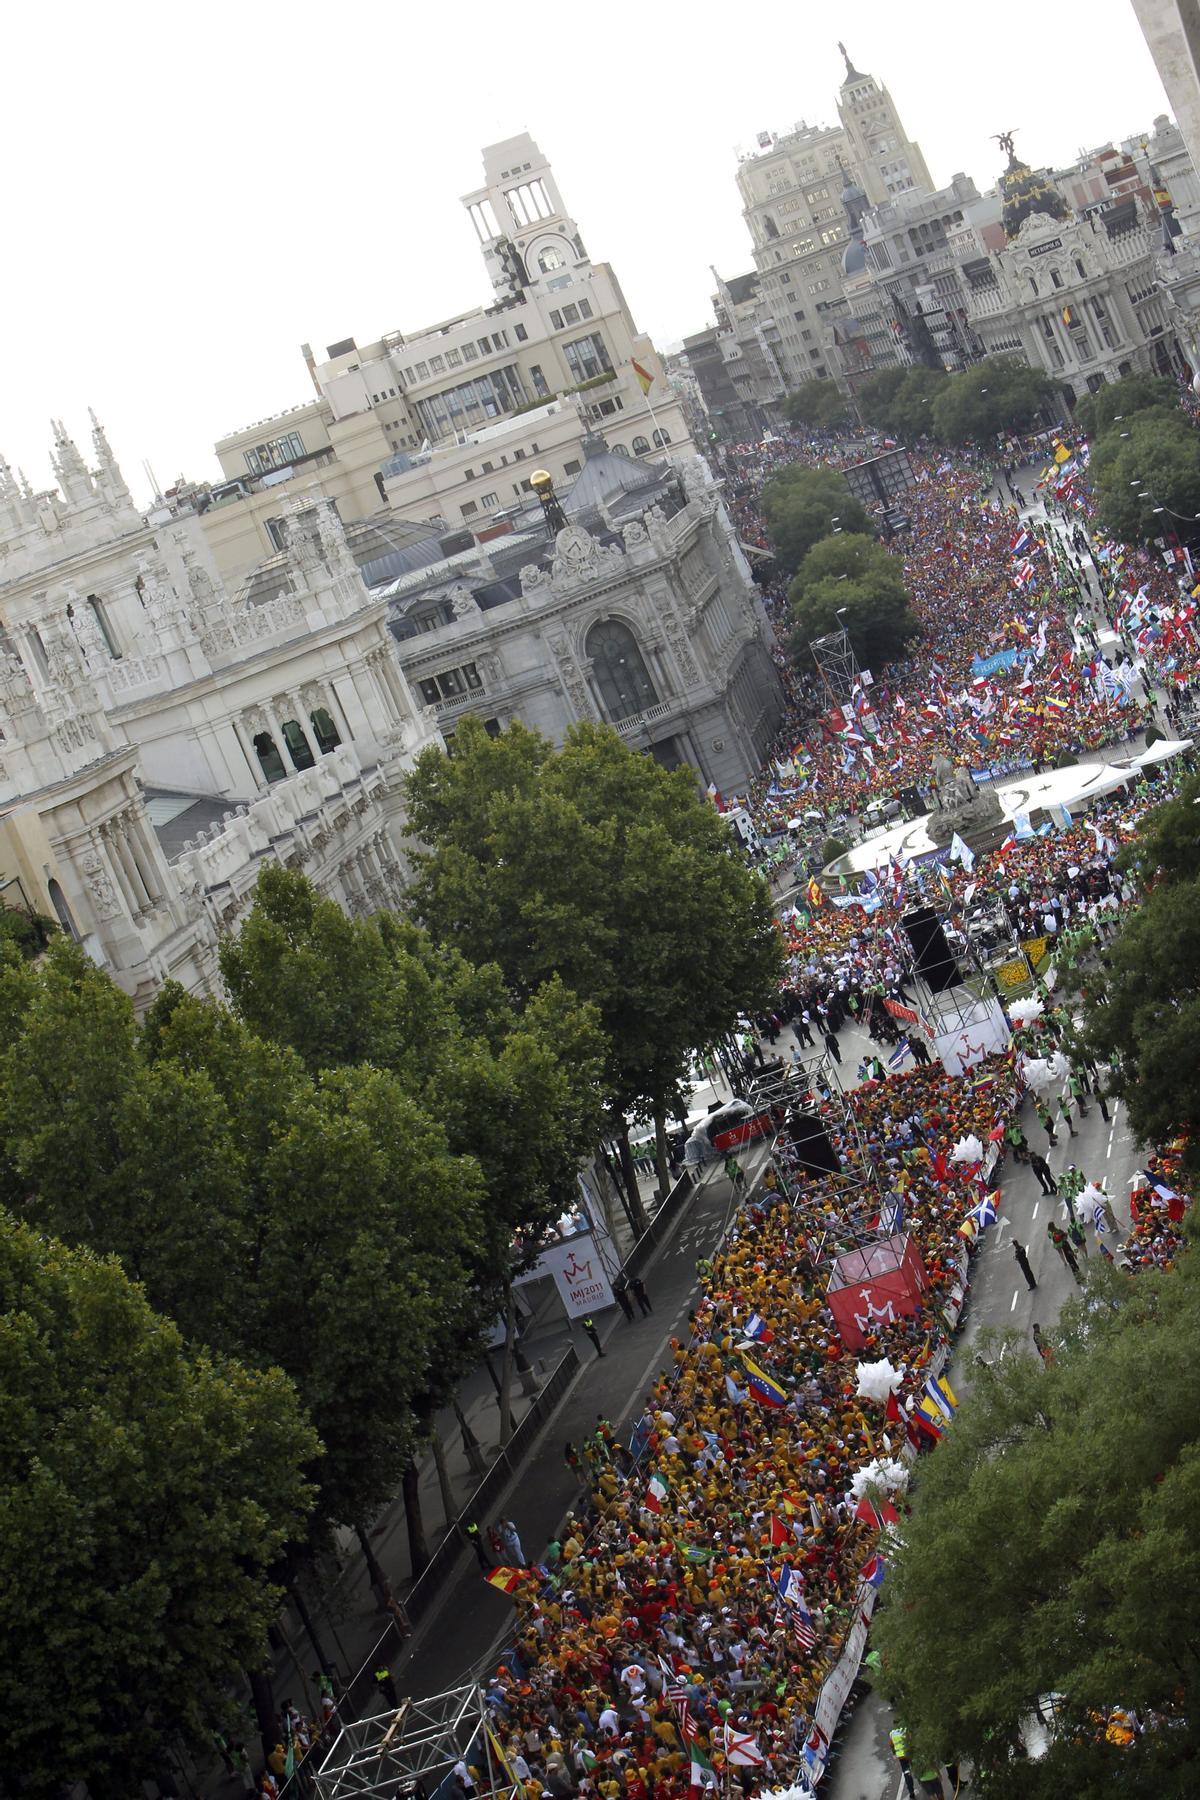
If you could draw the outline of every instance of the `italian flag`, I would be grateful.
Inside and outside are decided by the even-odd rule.
[[[717,1790],[719,1786],[718,1777],[707,1756],[695,1740],[690,1744],[690,1773],[689,1800],[694,1800],[706,1790]]]
[[[667,1484],[661,1475],[655,1474],[650,1478],[647,1488],[644,1504],[646,1509],[656,1514],[660,1514],[669,1491]]]

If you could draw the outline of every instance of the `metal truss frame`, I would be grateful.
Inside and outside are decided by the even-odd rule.
[[[397,1709],[344,1724],[320,1766],[310,1777],[313,1800],[346,1800],[359,1796],[389,1800],[407,1784],[425,1777],[437,1778],[428,1784],[430,1792],[453,1765],[476,1745],[476,1763],[487,1766],[488,1788],[495,1800],[512,1800],[517,1787],[503,1768],[497,1767],[489,1735],[482,1687],[475,1683],[452,1688],[422,1699],[405,1698]]]

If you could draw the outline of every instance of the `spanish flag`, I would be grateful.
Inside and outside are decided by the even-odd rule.
[[[631,365],[644,395],[648,395],[654,382],[654,376],[634,358]]]
[[[810,877],[807,886],[807,895],[810,905],[815,909],[819,909],[827,903],[824,891],[815,877]]]
[[[498,1566],[490,1571],[485,1579],[506,1594],[512,1594],[528,1573],[528,1570],[502,1566]]]

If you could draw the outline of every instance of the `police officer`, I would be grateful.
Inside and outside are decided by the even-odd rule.
[[[904,1727],[899,1722],[889,1731],[889,1738],[893,1752],[899,1764],[904,1781],[906,1794],[911,1797],[915,1797],[915,1788],[907,1753],[907,1735]]]
[[[373,1677],[379,1697],[393,1708],[397,1708],[399,1703],[396,1688],[389,1669],[386,1665],[382,1665],[374,1671]]]
[[[590,1339],[594,1346],[598,1357],[604,1357],[605,1353],[601,1345],[594,1319],[589,1315],[580,1320],[583,1329]]]
[[[476,1521],[472,1520],[467,1522],[463,1528],[464,1534],[474,1553],[481,1569],[485,1574],[491,1571],[492,1563],[485,1550],[479,1526]]]

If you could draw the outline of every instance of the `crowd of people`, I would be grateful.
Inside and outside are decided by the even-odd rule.
[[[527,1561],[514,1527],[476,1555],[517,1609],[514,1639],[485,1682],[488,1728],[453,1772],[450,1800],[470,1800],[509,1779],[534,1800],[679,1800],[737,1782],[748,1794],[820,1778],[831,1746],[820,1691],[886,1575],[889,1499],[855,1481],[867,1464],[897,1464],[935,1446],[951,1394],[937,1379],[949,1354],[1003,1157],[1027,1163],[1067,1210],[1054,1247],[1077,1267],[1092,1245],[1131,1271],[1173,1263],[1185,1206],[1175,1145],[1148,1161],[1131,1201],[1131,1228],[1121,1244],[1109,1196],[1074,1165],[1055,1178],[1022,1123],[1056,1143],[1092,1101],[1105,1109],[1105,1070],[1062,1058],[1072,1019],[1054,991],[1055,972],[1077,964],[1102,985],[1104,943],[1136,896],[1115,854],[1174,778],[1140,775],[1091,810],[969,858],[887,859],[853,891],[831,896],[811,881],[780,914],[788,974],[774,1008],[758,1022],[770,1051],[790,1028],[809,1137],[780,1132],[761,1185],[736,1184],[733,1221],[717,1253],[699,1266],[700,1294],[627,1444],[607,1424],[568,1458],[581,1492],[560,1536],[538,1561]],[[1049,466],[1040,486],[1055,520],[1023,520],[1013,473],[1022,445],[955,461],[915,455],[909,531],[897,547],[923,633],[904,660],[866,674],[841,707],[778,651],[789,707],[787,727],[744,804],[767,851],[862,821],[869,804],[929,799],[935,755],[983,774],[1046,766],[1136,739],[1153,720],[1158,687],[1167,724],[1179,724],[1200,681],[1200,652],[1176,566],[1093,538],[1084,454]],[[1008,1045],[956,1076],[929,1055],[899,917],[914,897],[934,900],[953,934],[976,932],[982,915],[1022,951],[1018,980],[1031,1001]],[[854,1245],[903,1235],[913,1254],[890,1305],[868,1303],[854,1342],[830,1302],[831,1272]],[[787,461],[846,461],[859,452],[779,440],[724,452],[727,497],[742,539],[769,548],[761,507],[762,484]],[[840,1032],[854,1022],[879,1046],[842,1090],[804,1071],[809,1048],[841,1061]],[[860,1392],[859,1366],[888,1360],[902,1379],[887,1407]],[[764,598],[784,640],[787,594],[769,581]],[[1055,1089],[1024,1078],[1062,1061]],[[829,1153],[825,1167],[810,1149],[814,1119]],[[1014,1245],[1020,1272],[1036,1286],[1023,1244]]]

